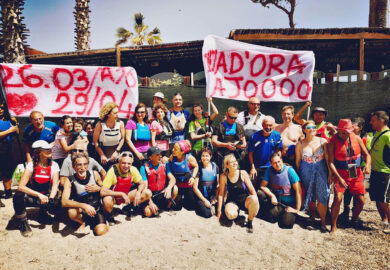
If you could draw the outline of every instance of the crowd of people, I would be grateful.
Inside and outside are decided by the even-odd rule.
[[[30,113],[30,123],[23,132],[23,142],[27,163],[16,192],[12,195],[11,187],[12,163],[9,157],[13,135],[19,133],[17,120],[9,115],[4,103],[0,105],[0,176],[3,181],[6,199],[13,197],[14,217],[23,236],[32,236],[32,231],[27,219],[26,207],[39,207],[38,221],[49,225],[60,213],[67,213],[69,219],[79,223],[78,231],[83,231],[87,225],[98,235],[103,235],[113,226],[120,223],[116,218],[117,213],[126,215],[126,220],[137,214],[155,218],[162,211],[178,211],[185,208],[204,218],[215,216],[222,222],[231,222],[240,216],[240,211],[247,212],[246,228],[248,232],[253,232],[253,219],[257,217],[273,222],[277,222],[281,228],[292,228],[297,220],[308,214],[303,222],[308,230],[318,229],[322,232],[329,232],[326,221],[330,213],[331,233],[335,232],[340,222],[359,228],[364,228],[359,216],[364,206],[366,189],[364,181],[365,175],[370,175],[369,199],[375,201],[383,226],[383,233],[390,233],[390,131],[388,127],[389,117],[385,111],[372,112],[370,120],[372,132],[364,132],[364,119],[340,119],[337,126],[325,121],[328,111],[321,107],[313,108],[311,115],[313,120],[304,120],[301,115],[312,104],[308,101],[295,115],[293,106],[289,105],[283,107],[281,112],[283,123],[277,124],[272,116],[260,113],[260,100],[255,97],[249,98],[247,111],[239,112],[235,106],[229,106],[220,123],[214,123],[219,113],[211,98],[206,99],[213,112],[208,114],[200,103],[193,104],[191,113],[183,107],[183,97],[181,93],[175,93],[172,98],[173,108],[167,109],[164,93],[156,92],[153,98],[153,107],[149,108],[142,102],[138,103],[133,116],[124,123],[118,117],[118,105],[110,101],[102,107],[97,121],[86,121],[66,115],[60,119],[60,128],[56,123],[44,120],[44,115],[37,110]],[[330,207],[330,191],[333,186],[334,198]],[[340,206],[344,199],[344,212],[340,215]],[[350,203],[353,198],[352,216],[350,219]]]

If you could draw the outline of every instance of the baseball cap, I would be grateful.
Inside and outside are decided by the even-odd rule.
[[[161,152],[161,150],[157,147],[154,146],[150,147],[147,151],[147,153],[148,157],[152,156],[154,154],[160,154]]]
[[[157,97],[163,99],[165,98],[164,94],[161,92],[156,92],[153,97]]]
[[[39,141],[35,141],[32,145],[32,148],[36,149],[39,148],[47,150],[51,149],[54,146],[50,144],[46,141],[42,140],[37,140]]]

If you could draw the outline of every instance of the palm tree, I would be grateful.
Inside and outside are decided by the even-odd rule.
[[[388,0],[370,0],[369,19],[369,27],[377,27],[386,28],[387,18],[387,10]]]
[[[0,41],[4,58],[4,62],[11,63],[26,63],[25,56],[25,51],[24,47],[27,46],[26,40],[28,31],[25,24],[22,23],[23,19],[22,12],[24,8],[24,0],[1,0],[1,32]]]
[[[159,28],[155,27],[151,32],[147,32],[147,29],[150,27],[144,23],[145,16],[141,13],[135,13],[134,16],[135,23],[134,25],[134,29],[136,36],[132,38],[131,43],[135,45],[143,45],[147,43],[151,45],[158,44],[162,43],[162,40],[160,36],[161,32],[160,32]],[[122,27],[117,29],[117,33],[118,41],[116,42],[116,46],[127,42],[134,34],[128,30]]]
[[[90,25],[89,12],[90,14],[89,4],[90,0],[76,0],[74,14],[76,22],[75,23],[76,27],[75,28],[75,35],[76,33],[75,40],[76,50],[89,50],[90,48]]]

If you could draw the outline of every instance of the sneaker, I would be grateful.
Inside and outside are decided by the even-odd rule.
[[[386,224],[384,221],[383,226],[383,232],[386,234],[390,234],[390,224],[387,222]]]
[[[12,197],[12,190],[11,189],[7,189],[6,191],[5,189],[5,199],[13,198]]]
[[[53,217],[52,217],[45,211],[39,211],[38,222],[42,224],[52,224],[54,220]]]
[[[109,224],[109,226],[113,226],[117,224],[120,224],[121,222],[117,220],[113,219],[115,218],[111,216],[111,218],[110,216],[107,220]]]
[[[32,232],[31,228],[28,223],[27,220],[23,220],[25,221],[21,221],[21,222],[18,227],[18,228],[23,236],[25,237],[29,237],[32,236]]]
[[[248,220],[246,225],[247,229],[248,234],[249,233],[253,233],[253,226],[252,221],[250,221]]]

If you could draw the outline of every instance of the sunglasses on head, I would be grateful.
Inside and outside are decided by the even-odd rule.
[[[120,156],[121,157],[128,157],[133,158],[133,154],[131,152],[127,151],[123,152],[122,152]]]
[[[79,153],[83,153],[85,151],[82,149],[72,149],[73,154],[74,153],[79,152]]]
[[[314,129],[312,130],[316,129],[316,126],[312,125],[310,126],[306,126],[306,129]]]
[[[229,115],[228,116],[229,118],[233,120],[236,120],[237,118],[238,117],[233,117]]]

